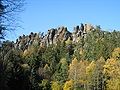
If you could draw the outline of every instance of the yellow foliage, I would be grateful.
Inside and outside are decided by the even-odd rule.
[[[69,78],[76,81],[79,73],[79,64],[77,59],[75,57],[72,61],[72,62],[69,66],[69,72],[68,70],[69,74]]]
[[[52,84],[51,88],[53,89],[51,90],[61,90],[61,88],[58,82],[53,81]]]
[[[92,61],[86,68],[86,74],[89,75],[93,74],[93,72],[95,68],[96,64],[95,65],[95,61]]]
[[[79,68],[79,73],[80,77],[79,75],[80,82],[81,80],[84,81],[85,81],[86,75],[86,67],[88,66],[88,62],[86,61],[81,60],[79,63],[80,69]]]
[[[80,50],[79,54],[82,55],[83,55],[83,49],[81,47]]]
[[[109,76],[118,76],[118,73],[120,76],[119,70],[120,72],[120,62],[118,60],[111,58],[112,59],[108,59],[105,64],[104,67],[104,72],[103,70],[104,74],[105,74]]]
[[[71,65],[70,63],[70,68],[72,66],[76,66],[78,63],[77,57],[76,59],[75,57],[72,61]]]
[[[66,45],[68,45],[72,44],[72,39],[71,41],[70,36],[66,42],[65,40]]]
[[[107,85],[106,90],[120,90],[120,79],[109,79],[111,80],[107,80]]]
[[[86,84],[86,70],[85,70],[88,64],[88,62],[81,60],[80,59],[80,63],[75,57],[72,61],[72,62],[69,67],[69,73],[68,71],[69,75],[69,79],[74,81],[74,85],[72,86],[77,87],[79,87],[81,84],[81,86]]]
[[[120,57],[120,48],[115,48],[113,52],[112,53],[112,57],[116,59],[119,59]]]
[[[104,67],[104,72],[105,76],[111,78],[105,82],[107,82],[107,83],[106,87],[107,85],[106,89],[109,90],[120,90],[120,61],[113,58],[109,59],[108,59],[105,64]]]
[[[63,90],[73,90],[73,80],[68,80],[70,81],[66,81],[64,85]]]
[[[93,85],[93,79],[92,81],[93,77],[95,71],[96,65],[95,61],[92,61],[86,68],[86,78],[87,78],[86,82],[88,86],[87,85],[88,89],[89,90],[89,87]]]

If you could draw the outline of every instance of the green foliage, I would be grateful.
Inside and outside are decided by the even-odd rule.
[[[120,32],[115,32],[117,31],[112,32],[108,32],[99,30],[95,30],[93,31],[88,33],[85,40],[84,49],[84,59],[91,60],[97,60],[102,56],[106,59],[110,57],[111,54],[114,49],[114,48],[119,47],[120,47]]]
[[[46,46],[42,46],[37,43],[37,42],[30,45],[24,50],[14,48],[14,42],[7,41],[2,43],[2,45],[0,48],[0,90],[15,90],[18,88],[22,90],[119,90],[120,86],[120,36],[120,32],[115,31],[111,32],[102,31],[98,26],[94,31],[88,32],[88,34],[83,38],[84,37],[79,38],[79,42],[73,44],[69,38],[66,42],[57,42],[56,46],[54,44]],[[23,48],[25,48],[24,46],[23,44]]]
[[[44,80],[43,78],[42,83],[39,84],[40,88],[40,90],[50,90],[51,86],[50,85],[50,81],[45,79]]]
[[[59,63],[56,71],[53,76],[53,79],[59,82],[60,82],[61,85],[64,84],[65,80],[66,81],[68,77],[68,64],[65,58],[62,58]]]
[[[7,41],[8,42],[5,42],[3,43],[1,48],[0,49],[0,58],[1,56],[0,63],[0,89],[3,90],[7,89],[7,90],[11,89],[9,90],[13,89],[17,89],[17,88],[25,90],[31,88],[29,87],[30,85],[29,80],[28,75],[29,77],[29,67],[26,63],[25,65],[24,62],[21,57],[20,53],[22,52],[13,48],[13,44],[12,43]]]

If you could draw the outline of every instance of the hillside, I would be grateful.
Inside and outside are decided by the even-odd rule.
[[[64,27],[53,28],[49,30],[46,34],[42,33],[34,33],[32,32],[28,35],[23,35],[19,37],[16,41],[17,42],[5,41],[3,42],[1,47],[0,48],[0,90],[17,90],[18,88],[21,90],[120,90],[120,32],[114,30],[113,32],[105,31],[104,31],[98,26],[95,27],[90,24],[82,24],[82,22],[80,26],[75,26],[73,32],[69,32],[68,28],[63,26]]]

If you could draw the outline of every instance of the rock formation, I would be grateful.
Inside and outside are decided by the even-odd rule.
[[[94,29],[94,27],[90,24],[82,24],[82,22],[80,26],[78,26],[74,27],[74,29],[72,33],[68,31],[67,27],[61,26],[63,27],[53,28],[48,30],[47,34],[43,35],[43,33],[35,33],[31,32],[30,35],[26,35],[25,37],[25,35],[21,36],[16,40],[15,47],[16,48],[23,50],[27,49],[29,47],[27,46],[34,45],[47,46],[51,44],[58,44],[56,43],[60,41],[61,42],[67,41],[69,38],[72,42],[73,43],[77,43],[81,37],[84,38],[86,34],[90,31]]]

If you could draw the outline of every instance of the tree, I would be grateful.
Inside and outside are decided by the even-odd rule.
[[[69,77],[68,78],[74,81],[74,89],[78,89],[77,88],[84,90],[85,89],[86,81],[86,70],[85,70],[87,66],[87,62],[86,61],[82,61],[82,59],[79,63],[78,61],[75,57],[72,61],[71,65],[70,63],[68,74],[69,72]]]
[[[17,26],[16,18],[15,18],[18,14],[21,10],[22,12],[23,3],[24,5],[24,0],[0,0],[0,39],[4,39],[5,31],[9,31],[14,30],[16,29],[18,25]]]
[[[115,59],[120,60],[120,48],[115,48],[113,52],[112,53],[112,57]]]
[[[105,90],[105,85],[104,74],[103,73],[104,67],[103,67],[105,63],[105,61],[103,57],[102,57],[96,61],[95,69],[92,79],[93,77],[93,82],[95,83],[94,90]]]
[[[72,61],[72,62],[69,67],[69,72],[68,70],[69,74],[69,79],[73,80],[74,82],[74,89],[77,88],[77,83],[79,79],[79,72],[80,74],[79,69],[80,68],[79,65],[78,61],[75,57]]]
[[[51,89],[54,90],[62,90],[60,84],[56,81],[52,81]]]
[[[13,46],[13,43],[9,41],[4,42],[6,41],[4,41],[2,44],[2,46],[0,48],[0,88],[1,90],[8,89],[9,89],[8,85],[7,85],[9,81],[9,77],[11,77],[12,61],[11,63],[10,59],[10,55],[9,55],[12,50],[11,50]]]
[[[94,78],[95,66],[96,66],[95,61],[93,61],[86,67],[86,71],[87,85],[87,90],[94,90],[95,83],[94,82]]]
[[[73,85],[74,87],[73,82],[73,80],[68,80],[70,81],[66,81],[64,85],[63,90],[73,90]]]
[[[43,79],[41,84],[39,84],[40,88],[40,90],[50,90],[51,89],[50,85],[50,81],[46,79]]]
[[[54,80],[58,81],[58,83],[59,81],[62,86],[63,84],[67,79],[68,77],[68,64],[65,58],[62,58],[59,63],[57,68],[53,76]]]
[[[29,68],[28,64],[24,64],[24,62],[20,55],[21,51],[17,50],[13,47],[15,45],[11,42],[7,41],[5,43],[4,41],[1,48],[0,46],[0,90],[9,90],[18,88],[23,90],[30,89],[29,76],[28,78],[29,74]]]
[[[106,83],[106,90],[120,90],[120,61],[113,58],[109,59],[108,59],[105,64],[104,67],[104,73],[106,81],[107,85]]]
[[[48,64],[46,64],[43,69],[44,78],[50,80],[51,76],[50,66],[49,68]]]

